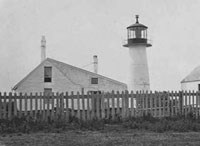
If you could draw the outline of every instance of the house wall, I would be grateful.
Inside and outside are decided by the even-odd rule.
[[[59,71],[54,67],[53,68],[52,64],[47,61],[44,62],[44,63],[39,66],[39,68],[38,68],[34,71],[29,76],[17,89],[16,91],[18,92],[27,93],[44,92],[44,88],[52,88],[52,91],[55,92],[62,92],[68,90],[77,90],[77,87],[75,86],[63,76],[61,72]],[[44,66],[52,66],[52,81],[51,83],[44,83]],[[67,87],[64,85],[68,85]]]
[[[71,91],[75,92],[75,95],[77,91],[81,92],[84,88],[84,92],[91,91],[96,91],[98,90],[108,92],[106,91],[110,91],[114,90],[117,91],[122,91],[127,90],[127,85],[116,82],[95,74],[89,74],[85,71],[81,71],[72,67],[67,67],[65,71],[68,74],[63,75],[63,73],[58,69],[53,65],[56,65],[48,61],[45,61],[35,70],[25,79],[23,83],[22,82],[16,90],[16,92],[28,93],[44,92],[44,88],[52,88],[53,93],[54,92],[71,92]],[[52,66],[52,82],[50,83],[44,83],[44,66]],[[93,77],[98,77],[99,81],[98,80],[98,85],[92,85],[91,82],[91,78]]]
[[[187,82],[181,83],[181,90],[192,90],[197,91],[198,89],[198,84],[200,84],[200,81],[196,81],[192,82]]]

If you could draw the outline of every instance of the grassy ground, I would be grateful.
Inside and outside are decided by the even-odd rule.
[[[157,133],[145,131],[132,130],[116,125],[106,126],[105,130],[94,131],[84,130],[75,130],[57,131],[49,133],[40,132],[27,134],[14,134],[0,135],[0,146],[171,146],[180,146],[193,146],[200,145],[200,132],[193,132],[179,133],[173,132]]]

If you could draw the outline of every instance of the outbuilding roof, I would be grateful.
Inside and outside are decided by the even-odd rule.
[[[197,67],[188,75],[180,82],[182,83],[189,82],[200,81],[200,66]]]
[[[43,62],[42,62],[25,77],[17,84],[14,86],[12,90],[16,90],[29,76],[31,76],[32,73],[43,64],[45,64],[43,63],[47,61],[49,62],[55,67],[67,78],[69,77],[67,75],[69,70],[68,68],[74,69],[75,70],[79,70],[80,72],[84,72],[91,75],[92,76],[94,76],[107,79],[108,80],[117,84],[119,84],[123,86],[124,86],[128,87],[127,86],[126,84],[112,79],[101,75],[99,74],[94,73],[80,68],[64,63],[50,58],[45,59]]]

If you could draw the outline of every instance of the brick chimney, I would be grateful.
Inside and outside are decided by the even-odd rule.
[[[45,36],[42,36],[41,43],[41,62],[43,62],[46,58],[46,41]]]
[[[98,71],[98,60],[97,55],[94,55],[93,58],[94,69],[94,73],[96,73],[97,75]]]

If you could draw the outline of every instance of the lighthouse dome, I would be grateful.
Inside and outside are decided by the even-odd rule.
[[[137,23],[131,25],[127,27],[127,29],[136,28],[140,27],[141,28],[147,29],[148,27],[140,23],[135,22]]]

